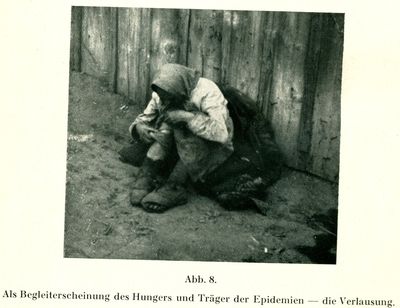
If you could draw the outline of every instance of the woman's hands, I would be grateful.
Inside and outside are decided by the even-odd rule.
[[[186,123],[190,121],[194,117],[193,113],[182,110],[175,110],[166,112],[164,116],[162,121],[167,123],[171,125],[181,123]],[[150,143],[155,140],[152,133],[158,133],[158,130],[145,123],[136,123],[136,130],[141,140],[147,143]]]
[[[157,130],[148,125],[144,123],[138,123],[136,126],[136,130],[141,140],[147,143],[149,143],[153,141],[154,139],[151,134],[157,132]]]
[[[169,124],[186,123],[190,121],[194,116],[194,114],[190,112],[182,110],[173,110],[175,111],[170,111],[166,112],[166,114],[164,120],[166,122]]]

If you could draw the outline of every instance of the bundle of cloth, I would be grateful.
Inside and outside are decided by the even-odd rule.
[[[166,64],[160,68],[151,85],[152,97],[144,111],[138,115],[129,128],[132,139],[131,144],[119,151],[121,161],[141,167],[135,178],[130,195],[130,201],[133,206],[140,206],[146,211],[160,213],[175,206],[188,203],[188,184],[199,192],[217,200],[222,206],[230,210],[254,207],[264,214],[269,209],[265,199],[266,188],[279,178],[284,162],[283,156],[274,140],[273,132],[270,125],[258,110],[257,103],[235,88],[225,85],[218,85],[209,79],[201,77],[197,71],[179,64]]]

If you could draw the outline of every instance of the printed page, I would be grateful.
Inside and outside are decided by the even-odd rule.
[[[396,1],[245,1],[63,1],[22,1],[1,3],[1,32],[4,44],[1,53],[1,126],[2,146],[0,198],[0,307],[233,307],[394,307],[399,304],[399,189],[399,111],[397,91],[400,48]]]

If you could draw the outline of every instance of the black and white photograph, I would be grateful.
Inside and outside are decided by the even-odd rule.
[[[253,307],[395,308],[399,306],[400,166],[400,106],[399,102],[400,4],[395,0],[267,0],[201,0],[5,0],[0,2],[0,28],[2,47],[0,51],[0,131],[1,137],[0,176],[0,308],[135,307]]]
[[[64,257],[73,258],[291,263],[335,264],[337,252],[338,192],[340,140],[340,114],[343,46],[345,30],[345,13],[290,12],[102,7],[73,6],[71,13],[67,165],[64,244]]]

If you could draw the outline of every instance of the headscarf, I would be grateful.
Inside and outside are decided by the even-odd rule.
[[[176,64],[164,64],[159,70],[156,74],[152,83],[151,86],[154,91],[155,86],[160,88],[175,96],[180,97],[187,99],[190,97],[191,93],[196,86],[200,76],[199,72],[195,70],[182,65]]]

